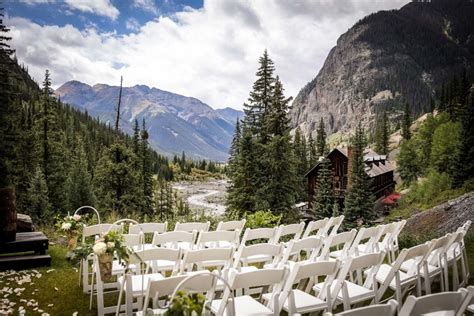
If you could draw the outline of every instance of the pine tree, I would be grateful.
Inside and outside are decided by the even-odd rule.
[[[320,122],[317,130],[316,147],[318,158],[321,156],[325,156],[327,152],[327,148],[326,141],[327,136],[323,119],[321,117]]]
[[[415,181],[420,173],[419,158],[418,160],[417,154],[412,141],[406,141],[402,142],[400,150],[398,157],[398,165],[399,165],[398,169],[401,177],[404,182],[409,184],[410,182]]]
[[[366,145],[365,132],[360,122],[351,141],[352,149],[352,169],[350,175],[351,178],[345,196],[344,210],[345,220],[347,227],[356,227],[359,223],[368,224],[374,216],[373,205],[373,197],[371,187],[371,180],[365,171],[364,152]]]
[[[257,205],[261,205],[260,209],[265,209],[264,198],[270,209],[277,214],[281,214],[290,211],[295,202],[295,171],[294,167],[295,165],[292,147],[290,140],[290,126],[289,118],[287,114],[291,98],[285,98],[282,84],[277,76],[275,83],[273,101],[266,115],[265,128],[270,138],[264,153],[263,160],[268,169],[268,175],[266,183],[259,188],[262,199],[257,200]]]
[[[71,207],[71,211],[85,205],[94,205],[95,201],[92,188],[92,179],[88,170],[87,157],[82,138],[78,137],[76,141],[76,150],[73,157],[73,163],[68,180],[68,201]]]
[[[316,145],[312,136],[312,133],[310,133],[309,136],[308,146],[309,154],[309,168],[313,167],[317,162],[319,158],[317,154],[317,150]]]
[[[412,121],[411,119],[410,108],[408,102],[405,104],[404,114],[402,122],[402,136],[405,140],[409,140],[411,137],[411,131],[410,129]]]
[[[120,216],[124,216],[142,208],[142,191],[139,183],[140,173],[134,168],[137,158],[130,149],[123,144],[115,143],[105,150],[97,165],[93,182],[94,186],[94,190],[97,200],[98,208],[110,211],[112,210],[117,211]]]
[[[44,175],[41,168],[38,167],[31,181],[30,186],[28,190],[28,212],[36,221],[45,222],[50,219],[51,213],[51,206],[49,202],[48,195],[48,189]]]
[[[376,144],[375,148],[376,152],[383,155],[387,155],[389,152],[389,126],[387,114],[388,113],[384,112],[382,118],[382,120],[377,124],[376,135]]]
[[[300,201],[307,201],[306,180],[305,175],[308,170],[308,154],[304,137],[302,136],[299,127],[295,131],[294,142],[293,144],[296,162],[296,174],[298,178],[298,183],[297,187],[298,199]]]
[[[334,198],[333,185],[332,187],[333,179],[332,165],[330,159],[325,158],[320,162],[316,181],[316,190],[312,206],[313,206],[313,211],[317,219],[321,219],[327,217],[331,217],[333,213]]]
[[[238,166],[237,165],[238,158],[240,150],[241,132],[240,121],[241,120],[237,119],[235,127],[235,130],[233,138],[230,149],[228,163],[228,168],[227,172],[230,177],[235,171]]]
[[[262,135],[266,112],[271,104],[272,100],[275,79],[273,75],[275,69],[273,63],[268,54],[267,50],[265,50],[263,56],[259,58],[259,67],[256,73],[257,78],[253,85],[253,87],[248,100],[248,103],[244,104],[244,126],[251,129],[252,135],[258,136],[264,139],[265,135]]]
[[[453,175],[455,187],[460,187],[463,183],[474,175],[474,89],[472,88],[465,105],[460,112],[461,134],[460,138],[461,142],[458,150],[459,154],[454,157],[454,173]]]
[[[14,183],[13,176],[15,169],[15,162],[17,159],[17,154],[15,150],[15,146],[18,140],[18,128],[16,124],[17,116],[17,111],[13,101],[14,93],[12,83],[12,77],[13,75],[9,69],[9,66],[14,63],[10,56],[15,52],[8,46],[11,39],[8,35],[9,29],[3,23],[3,8],[0,8],[0,96],[0,176],[0,187],[8,186]]]
[[[133,136],[132,141],[133,151],[136,156],[139,157],[140,153],[140,133],[139,124],[137,119],[135,119],[135,121],[133,131]]]
[[[143,187],[143,198],[144,196],[143,205],[144,209],[142,210],[150,217],[154,217],[153,192],[153,177],[151,167],[150,150],[149,152],[148,138],[149,136],[146,127],[145,119],[143,117],[142,125],[141,138],[141,142],[140,144],[141,148],[141,152],[139,157],[142,159],[141,164],[142,169],[141,176],[141,180]]]

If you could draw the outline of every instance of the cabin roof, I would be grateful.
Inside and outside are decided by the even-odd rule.
[[[371,177],[373,177],[389,172],[396,170],[394,164],[387,160],[387,155],[380,155],[373,150],[369,148],[364,151],[364,161],[366,162],[366,166],[365,171]],[[343,155],[348,159],[348,154],[347,147],[341,148],[343,147],[335,147],[329,154],[325,156],[328,157],[336,151],[340,152]],[[319,160],[305,175],[306,178],[319,166],[321,162]],[[379,162],[378,164],[375,162]]]

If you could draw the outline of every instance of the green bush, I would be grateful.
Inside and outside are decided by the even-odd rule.
[[[440,173],[436,171],[432,170],[428,173],[427,177],[420,182],[413,183],[409,192],[404,199],[404,203],[417,203],[423,206],[430,205],[434,202],[433,201],[438,199],[441,194],[451,188],[452,180],[448,174],[444,173]]]
[[[176,295],[172,300],[170,308],[166,311],[165,316],[183,316],[200,315],[202,314],[205,301],[204,295],[200,294],[192,294],[188,295],[185,291],[178,291]]]
[[[254,213],[245,213],[246,223],[246,227],[251,228],[259,228],[268,227],[270,228],[279,225],[282,218],[282,214],[278,215],[275,215],[269,210],[265,211],[258,211]]]

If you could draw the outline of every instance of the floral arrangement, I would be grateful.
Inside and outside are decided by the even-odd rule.
[[[97,239],[94,244],[92,248],[93,253],[100,257],[100,256],[111,255],[115,254],[118,258],[120,262],[123,260],[127,262],[129,257],[129,252],[128,248],[124,244],[124,238],[122,233],[112,230],[101,236],[101,238]]]
[[[175,316],[182,315],[186,316],[203,315],[204,304],[206,300],[205,296],[199,293],[189,294],[184,291],[178,291],[172,301],[169,309],[165,313],[166,316]]]
[[[59,220],[57,225],[59,229],[67,233],[77,233],[81,231],[84,225],[85,224],[82,216],[80,215],[75,215],[71,216],[69,215],[60,220]]]

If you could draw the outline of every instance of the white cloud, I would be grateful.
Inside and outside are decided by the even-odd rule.
[[[140,29],[140,25],[138,21],[134,18],[128,18],[125,25],[128,30],[134,31],[138,31]]]
[[[122,74],[126,85],[143,84],[198,98],[214,107],[232,106],[239,109],[247,98],[254,80],[258,57],[267,48],[288,95],[295,96],[300,89],[317,74],[331,48],[336,44],[336,39],[362,17],[376,10],[398,8],[409,0],[376,1],[372,0],[358,0],[330,1],[326,0],[290,1],[228,1],[213,0],[204,2],[204,8],[197,10],[187,8],[171,17],[160,17],[143,25],[136,33],[128,35],[102,34],[92,28],[82,32],[71,26],[41,26],[23,18],[10,18],[6,23],[12,27],[13,44],[21,61],[29,65],[29,71],[40,82],[46,68],[50,69],[56,86],[74,78],[89,84],[104,83],[117,85]]]
[[[149,12],[155,15],[158,15],[159,11],[159,10],[154,1],[155,0],[133,0],[133,7],[143,9],[141,10]]]
[[[108,0],[64,0],[66,4],[68,4],[71,8],[79,10],[85,12],[93,13],[99,15],[108,17],[114,20],[118,17],[119,13],[118,9]]]

